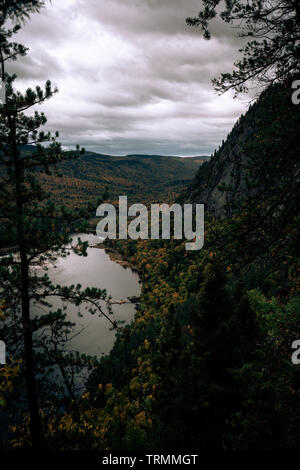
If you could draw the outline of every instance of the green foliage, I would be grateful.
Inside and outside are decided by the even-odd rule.
[[[97,198],[102,195],[107,187],[109,200],[116,204],[120,195],[127,195],[130,204],[142,201],[146,203],[173,201],[193,178],[196,170],[202,162],[201,158],[197,159],[158,156],[132,155],[121,157],[102,155],[91,152],[86,152],[76,160],[70,159],[60,163],[58,167],[59,178],[56,174],[49,175],[42,171],[38,174],[38,179],[45,189],[51,194],[51,198],[57,205],[64,204],[72,209],[79,208],[89,200],[93,205],[93,216],[97,206]],[[24,154],[30,152],[30,146],[23,146],[22,150]]]
[[[236,386],[242,391],[242,397],[240,409],[235,412],[229,421],[229,428],[228,437],[233,448],[243,450],[254,448],[260,450],[289,449],[297,449],[300,435],[299,409],[300,405],[299,397],[300,389],[299,372],[297,368],[291,361],[291,344],[298,335],[300,327],[300,301],[299,296],[292,296],[287,305],[281,305],[276,298],[269,300],[258,291],[250,291],[249,296],[251,307],[256,311],[260,332],[255,351],[242,366],[233,370],[233,374]]]

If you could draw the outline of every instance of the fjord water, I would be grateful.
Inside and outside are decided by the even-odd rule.
[[[110,259],[104,249],[89,247],[87,257],[79,256],[73,253],[65,258],[59,258],[54,266],[50,266],[47,272],[53,284],[58,284],[67,286],[81,284],[82,288],[93,287],[105,289],[114,301],[127,300],[127,297],[140,295],[139,275],[129,268],[125,268]],[[98,357],[109,352],[113,346],[115,338],[115,331],[110,331],[111,325],[106,318],[97,314],[92,315],[84,306],[76,307],[69,303],[67,309],[67,319],[75,323],[73,338],[67,345],[67,349]],[[133,320],[135,312],[135,304],[125,303],[121,305],[113,305],[113,314],[110,318],[114,320],[120,320],[128,324]],[[74,243],[80,237],[82,241],[88,241],[91,246],[98,244],[100,238],[89,234],[78,234],[73,237]],[[52,305],[53,312],[62,306],[61,300],[53,297],[48,300]],[[35,313],[45,313],[40,308],[34,307]],[[78,316],[79,310],[83,317]],[[103,304],[104,310],[106,312],[105,304]]]

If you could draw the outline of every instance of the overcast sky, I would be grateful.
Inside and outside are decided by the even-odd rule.
[[[18,35],[18,39],[30,48],[29,55],[10,67],[19,74],[18,87],[22,89],[38,84],[49,78],[59,89],[59,93],[42,108],[47,114],[49,130],[60,130],[60,140],[66,146],[82,145],[89,150],[111,154],[146,153],[166,155],[210,155],[227,134],[238,117],[246,108],[248,100],[240,98],[234,100],[230,94],[219,97],[213,90],[210,79],[224,72],[231,71],[239,45],[230,28],[217,21],[212,27],[213,38],[207,42],[201,37],[200,30],[188,27],[185,22],[186,16],[195,16],[201,8],[201,0],[52,0],[40,14],[34,15]]]

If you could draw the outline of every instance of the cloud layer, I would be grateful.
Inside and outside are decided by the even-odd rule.
[[[179,155],[209,155],[226,135],[239,115],[245,110],[246,100],[234,100],[229,94],[218,98],[212,88],[210,79],[225,71],[230,71],[237,55],[238,43],[229,27],[217,21],[212,27],[213,39],[209,41],[203,40],[199,30],[189,28],[185,23],[186,16],[195,16],[201,7],[200,0],[125,0],[108,0],[100,2],[96,0],[54,0],[38,15],[33,16],[18,35],[18,39],[31,48],[28,56],[9,67],[19,75],[18,85],[22,90],[49,78],[58,86],[60,93],[43,107],[48,117],[48,128],[60,131],[62,144],[69,147],[78,143],[88,149],[103,153],[119,154],[136,153],[151,153]]]

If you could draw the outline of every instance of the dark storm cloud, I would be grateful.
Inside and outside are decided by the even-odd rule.
[[[98,20],[102,23],[107,25],[115,31],[117,30],[120,34],[133,35],[137,34],[142,35],[161,35],[192,34],[192,29],[187,26],[185,22],[186,17],[197,12],[199,8],[199,0],[191,0],[187,2],[180,0],[152,0],[127,0],[126,2],[119,0],[110,0],[105,2],[100,6],[98,0],[92,0],[88,2],[80,0],[80,4],[85,6],[85,13]]]
[[[49,71],[56,74],[54,76],[59,76],[63,75],[64,71],[63,69],[54,57],[47,53],[47,51],[40,49],[36,55],[28,55],[20,61],[13,62],[9,64],[8,69],[10,73],[15,73],[21,79],[30,81],[29,85],[32,86],[32,80],[47,80],[49,76]]]
[[[98,0],[79,0],[80,6],[84,7],[84,14],[101,22],[120,34],[128,36],[140,35],[149,35],[168,36],[180,35],[199,36],[199,30],[189,27],[186,23],[186,18],[196,16],[201,8],[201,0],[125,0],[108,0],[100,5]],[[212,33],[219,38],[226,38],[232,42],[235,40],[230,27],[224,23],[213,21],[211,29]]]
[[[124,153],[201,154],[211,153],[231,128],[235,120],[245,108],[245,103],[227,96],[219,97],[212,90],[211,79],[222,72],[231,70],[233,61],[237,58],[238,43],[229,27],[216,21],[212,27],[213,37],[212,41],[204,41],[199,30],[187,27],[185,17],[196,15],[201,7],[200,0],[105,0],[54,0],[40,15],[35,15],[19,35],[19,39],[30,46],[30,55],[11,67],[21,78],[21,88],[36,84],[36,79],[44,80],[50,78],[60,89],[60,94],[44,106],[51,130],[59,129],[64,146],[72,146],[78,143],[89,149],[106,153]]]

